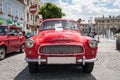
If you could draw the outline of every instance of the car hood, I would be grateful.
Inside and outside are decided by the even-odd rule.
[[[46,30],[48,31],[44,31],[40,32],[38,36],[34,36],[33,38],[40,41],[41,42],[53,42],[60,41],[58,42],[62,41],[60,42],[66,42],[64,41],[69,42],[83,42],[84,40],[84,38],[82,37],[80,32],[71,30],[55,31],[56,30]]]

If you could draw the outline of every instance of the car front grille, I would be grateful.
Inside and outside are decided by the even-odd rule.
[[[77,45],[44,45],[46,46],[41,46],[39,50],[40,53],[44,53],[45,55],[45,53],[52,54],[65,54],[78,53],[82,53],[83,52],[83,48],[81,46]]]

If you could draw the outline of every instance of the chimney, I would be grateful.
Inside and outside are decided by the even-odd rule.
[[[109,18],[111,18],[111,15],[109,15]]]

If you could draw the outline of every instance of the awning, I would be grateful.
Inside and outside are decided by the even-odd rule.
[[[17,26],[20,27],[20,23],[17,23]]]
[[[13,25],[13,22],[11,20],[7,20],[7,24],[9,25]]]
[[[0,19],[0,24],[3,24],[4,22],[4,20],[2,19]]]

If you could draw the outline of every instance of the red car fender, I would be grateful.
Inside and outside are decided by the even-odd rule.
[[[1,42],[0,43],[0,47],[3,46],[5,46],[7,49],[8,43],[9,45],[8,41],[3,41]]]

